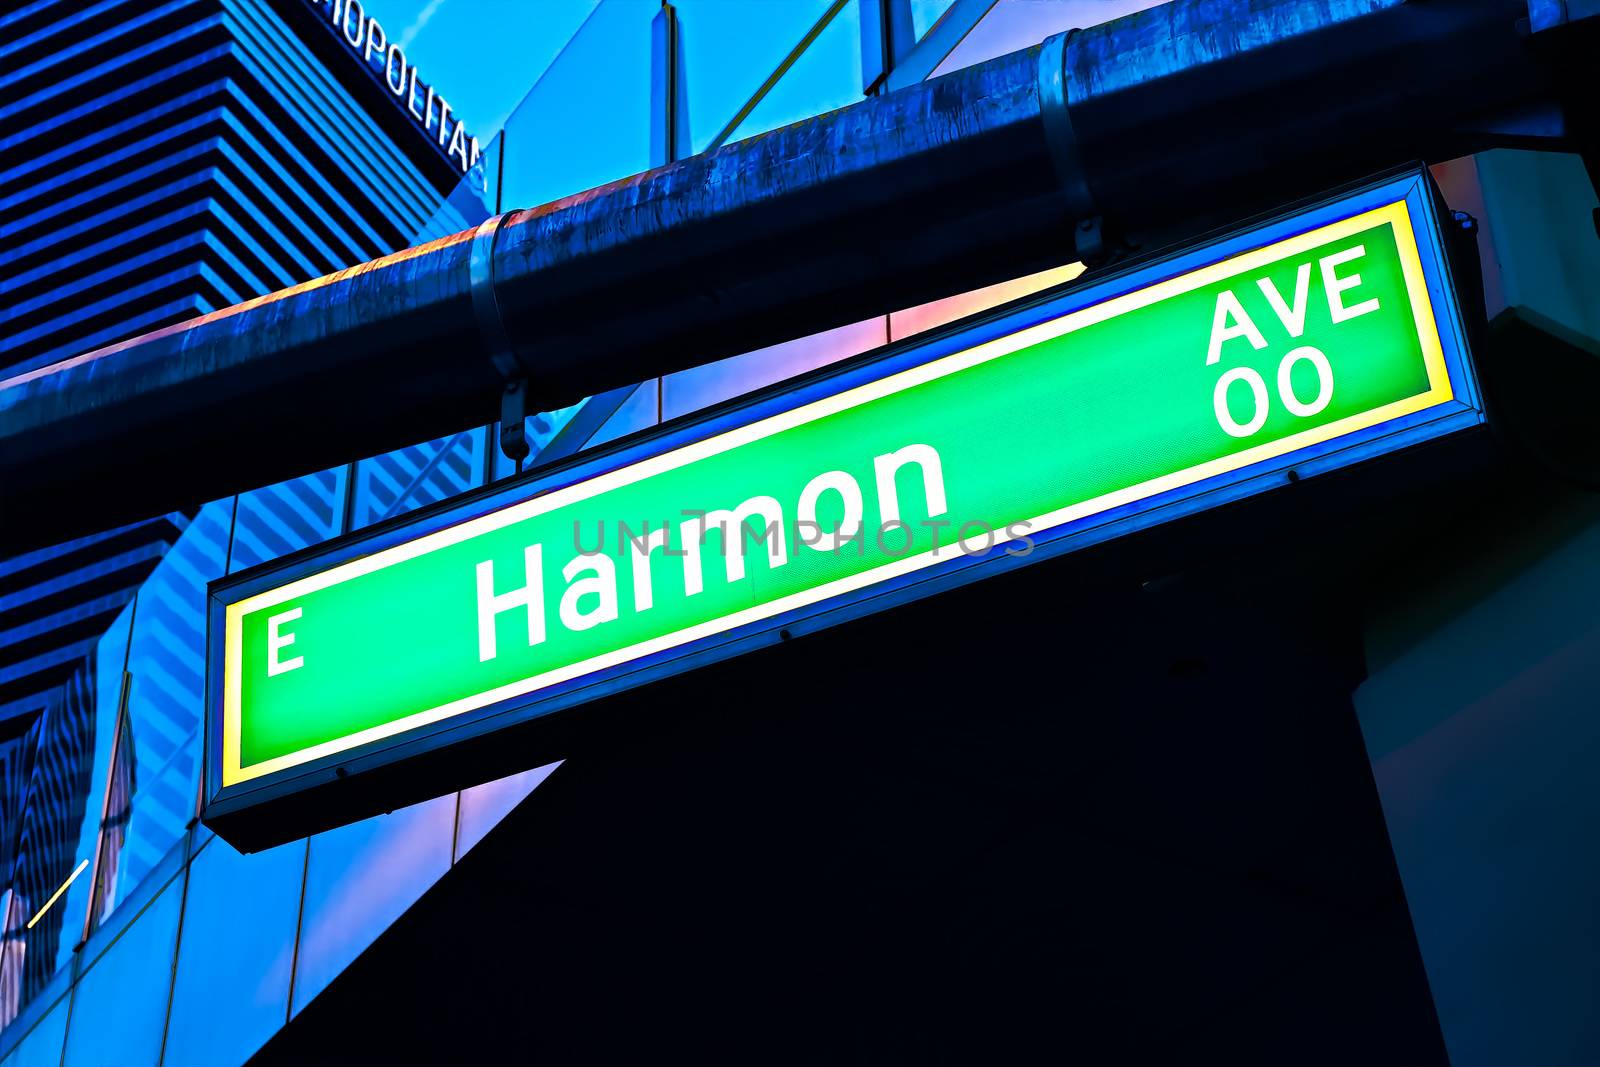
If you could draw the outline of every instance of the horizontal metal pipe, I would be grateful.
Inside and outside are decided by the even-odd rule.
[[[502,219],[488,247],[466,232],[0,383],[0,550],[11,550],[213,498],[492,420],[503,381],[494,359],[527,367],[534,406],[553,409],[586,395],[1073,260],[1078,224],[1101,217],[1104,231],[1150,247],[1401,161],[1446,158],[1480,147],[1483,117],[1548,97],[1547,78],[1516,29],[1527,0],[1225,0],[1181,0]],[[472,279],[484,277],[489,252],[494,299],[473,301]]]

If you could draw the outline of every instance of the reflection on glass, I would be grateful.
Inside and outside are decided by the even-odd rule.
[[[782,3],[752,3],[748,0],[673,0],[677,10],[687,109],[688,139],[692,153],[704,150],[782,63],[832,5],[832,0],[788,0]]]
[[[82,938],[92,878],[86,866],[74,879],[70,873],[93,858],[99,829],[113,725],[116,721],[132,606],[125,608],[97,643],[88,677],[94,678],[92,707],[86,708],[81,732],[82,740],[62,753],[69,758],[33,760],[32,800],[22,830],[32,840],[53,839],[55,859],[45,887],[19,867],[7,866],[14,879],[16,916],[5,946],[5,961],[0,974],[0,995],[4,1000],[0,1026],[25,1005],[27,997],[45,980],[70,964],[72,950]],[[31,930],[25,926],[52,892],[68,877],[71,883]],[[34,974],[23,983],[24,960]],[[56,831],[40,831],[45,822],[59,827]],[[0,818],[0,825],[16,827],[16,823]],[[37,850],[28,860],[42,859]]]
[[[913,27],[916,39],[920,41],[944,15],[953,4],[955,0],[909,0]]]
[[[500,157],[504,143],[504,136],[497,134],[483,150],[478,163],[459,181],[448,196],[409,237],[409,244],[414,246],[475,227],[495,212]]]
[[[483,483],[486,459],[485,450],[487,435],[483,429],[477,428],[360,461],[356,466],[352,528],[360,528],[458,494]]]
[[[119,904],[117,908],[90,933],[78,950],[79,970],[85,971],[123,935],[128,928],[174,878],[183,871],[187,857],[187,838],[175,843],[159,864],[147,873]]]
[[[68,1021],[70,994],[61,996],[13,1050],[0,1067],[58,1067],[61,1060]]]
[[[165,885],[157,897],[80,977],[76,990],[72,1026],[66,1040],[65,1065],[149,1064],[158,1063],[171,980],[183,885],[181,874]]]
[[[244,857],[225,842],[213,839],[192,861],[173,995],[165,1059],[168,1064],[209,1064],[242,1063],[283,1025],[287,1012],[295,933],[306,848],[303,840]]]
[[[661,420],[661,379],[650,379],[638,385],[617,410],[586,443],[586,447],[594,447],[655,425]]]
[[[15,1024],[20,1012],[32,998],[23,991],[29,939],[27,925],[32,906],[30,901],[20,896],[13,888],[9,887],[0,892],[0,1035]]]
[[[340,533],[348,466],[342,465],[332,469],[240,494],[238,498],[228,569],[231,573],[325,540]]]
[[[524,423],[525,439],[529,448],[529,457],[524,460],[524,468],[540,461],[544,451],[567,427],[589,400],[585,400],[564,408],[528,416]],[[493,477],[497,480],[516,473],[515,465],[500,449],[497,425],[490,428],[487,446],[492,454]]]
[[[1082,274],[1084,269],[1081,263],[1072,263],[893,313],[890,317],[890,335],[892,340],[898,340],[1072,280]]]
[[[118,734],[112,753],[122,764],[118,794],[107,799],[105,824],[107,845],[95,883],[98,916],[108,915],[179,840],[194,814],[198,787],[199,733],[204,691],[205,598],[207,582],[224,573],[234,501],[207,503],[139,591],[129,655],[130,685],[123,733]]]
[[[933,72],[933,77],[1038,44],[1048,37],[1071,29],[1098,25],[1134,12],[1157,6],[1165,0],[1056,0],[1042,4],[1033,0],[999,0],[962,39]]]
[[[297,1013],[442,875],[450,867],[458,796],[452,794],[313,836],[306,875],[293,1010]]]
[[[87,859],[93,864],[94,852],[106,800],[106,783],[119,708],[122,703],[123,667],[128,661],[128,645],[134,609],[130,602],[94,647],[94,749],[82,770],[83,808],[77,819],[77,847],[73,852],[75,862]],[[61,910],[61,932],[59,936],[58,959],[64,966],[72,949],[83,938],[83,923],[94,884],[94,873],[87,869],[67,889],[56,904]]]
[[[629,0],[602,0],[506,123],[502,210],[534,207],[650,168],[652,20],[660,5]]]
[[[664,418],[674,418],[882,345],[887,342],[886,321],[882,316],[780,344],[667,376],[664,381]]]
[[[460,807],[454,857],[458,859],[477,843],[514,808],[547,778],[561,764],[553,763],[464,790],[460,793]]]
[[[8,1026],[70,959],[70,950],[82,935],[88,870],[99,820],[99,805],[87,799],[94,793],[91,775],[97,731],[93,660],[78,667],[62,683],[7,708],[0,727],[0,871],[8,881],[0,884],[0,1030]],[[113,651],[112,678],[121,678],[120,647]],[[125,623],[112,629],[125,642],[127,631]],[[111,688],[108,704],[115,707],[116,687]]]
[[[850,0],[828,24],[806,50],[755,107],[728,139],[734,141],[752,136],[859,101],[863,91],[859,0]]]

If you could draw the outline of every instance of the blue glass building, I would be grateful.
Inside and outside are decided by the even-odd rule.
[[[0,374],[14,375],[406,247],[434,227],[465,225],[447,199],[463,178],[435,137],[400,116],[314,6],[213,2],[16,5],[0,16],[0,108],[9,131],[0,148],[0,231],[7,250],[0,265]],[[0,967],[0,1017],[13,1038],[17,1014],[81,967],[77,946],[115,913],[130,921],[129,894],[152,888],[166,856],[186,848],[195,811],[199,666],[192,654],[201,632],[189,597],[208,574],[336,532],[344,505],[343,471],[255,494],[242,504],[198,506],[0,562],[0,760],[4,760],[4,947]],[[50,908],[42,907],[63,884],[68,891]]]
[[[530,810],[548,766],[244,857],[196,821],[206,581],[505,477],[510,469],[484,426],[0,562],[0,1064],[298,1062],[336,1027],[381,1024],[397,960],[449,960],[430,973],[445,1020],[401,1016],[420,1032],[510,1019],[509,1030],[556,1025],[539,1014],[540,939],[568,966],[587,935],[604,961],[598,921],[569,935],[559,930],[565,910],[634,931],[624,909],[571,901],[570,885],[520,899],[497,887],[546,855],[615,872],[570,807],[541,823]],[[465,175],[437,128],[416,123],[345,29],[372,15],[328,0],[189,0],[88,4],[35,0],[0,13],[0,374],[3,378],[536,205],[1149,6],[1148,0],[773,0],[601,0]],[[1599,943],[1590,924],[1600,872],[1581,849],[1600,809],[1588,785],[1600,640],[1592,623],[1600,513],[1585,495],[1562,487],[1462,503],[1436,527],[1410,531],[1429,566],[1387,575],[1339,637],[1360,646],[1364,675],[1328,704],[1354,709],[1403,896],[1398,919],[1420,956],[1444,1045],[1455,1063],[1591,1063],[1600,1052],[1586,1019]],[[918,798],[954,858],[936,871],[959,893],[992,905],[987,926],[945,929],[914,901],[880,925],[849,929],[868,961],[1027,960],[1034,932],[994,886],[1050,881],[1037,856],[1070,853],[1089,871],[1124,867],[1140,887],[1182,884],[1193,909],[1174,918],[1151,890],[1148,939],[1122,945],[1124,955],[1157,951],[1173,925],[1220,931],[1204,950],[1224,957],[1241,911],[1284,921],[1285,958],[1334,973],[1377,947],[1361,901],[1327,921],[1327,941],[1300,940],[1316,894],[1211,880],[1211,856],[1184,846],[1204,825],[1109,848],[1090,825],[1058,833],[1015,812],[1049,809],[1027,760],[985,776],[980,746],[952,759],[908,745],[925,762],[912,770],[873,755],[882,792]],[[1530,309],[1589,339],[1600,336],[1600,251],[1566,221],[1586,217],[1594,196],[1576,159],[1496,151],[1434,167],[1447,200],[1479,217],[1488,310]],[[536,462],[556,459],[1076,278],[1081,266],[1060,268],[629,386],[529,420]],[[1254,986],[1213,1002],[1194,992],[1195,1014],[1139,1051],[1207,1053],[1208,1020],[1294,1014]],[[812,904],[792,921],[794,941],[838,939],[851,917],[826,903],[835,887],[814,865],[795,863],[781,877]],[[1209,662],[1116,660],[1170,696],[1196,670],[1235,682],[1252,672],[1220,651]],[[919,824],[911,817],[829,842],[838,869],[864,869]],[[482,1015],[463,1012],[474,965],[503,989],[525,977],[528,1002],[484,997]],[[1339,854],[1326,837],[1282,832],[1282,850],[1309,869]],[[678,860],[666,842],[628,875],[653,892]],[[981,850],[959,851],[974,811],[1008,827]],[[715,905],[739,917],[762,909],[755,879]],[[1080,704],[1118,708],[1116,687],[1063,685]],[[858,1053],[937,1059],[936,1040]],[[614,772],[668,787],[644,761]],[[598,814],[591,832],[641,844]],[[528,959],[494,960],[493,945],[519,946]],[[711,819],[724,801],[709,797],[690,810]],[[1091,989],[1046,987],[1052,996],[1090,998]],[[1109,629],[1144,633],[1111,610]],[[756,773],[727,785],[760,793]],[[1321,660],[1290,665],[1321,679]],[[1086,965],[1123,977],[1111,958]]]
[[[864,72],[864,29],[857,3],[795,3],[758,15],[725,5],[600,4],[479,164],[464,178],[438,138],[411,123],[348,39],[362,40],[360,13],[329,3],[201,2],[159,5],[30,3],[3,16],[6,77],[0,109],[13,125],[0,175],[4,373],[14,375],[474,224],[500,205],[538,202],[854,100],[881,88],[888,72]],[[4,706],[6,923],[3,986],[5,1063],[94,1061],[109,1054],[127,1062],[241,1059],[304,1003],[536,781],[542,770],[259,857],[228,857],[195,822],[204,581],[505,474],[484,428],[5,561],[0,618],[0,706]],[[530,421],[530,435],[548,458],[887,341],[892,323],[879,319],[710,369],[645,383]],[[250,1008],[244,1031],[209,1032],[181,994],[257,980],[184,943],[181,927],[210,919],[213,896],[250,887],[261,928],[253,956],[283,987]],[[69,1014],[94,1019],[79,992],[126,982],[151,990],[149,1003],[122,1003],[62,1045]],[[618,134],[554,162],[537,147],[576,137],[602,119]],[[354,868],[375,864],[393,877],[387,898],[373,902]],[[912,33],[924,34],[948,4],[917,3]],[[907,313],[935,323],[962,313],[954,308]],[[667,19],[680,33],[673,56],[662,50]],[[169,988],[156,991],[175,954],[184,960]],[[761,45],[739,56],[732,45],[755,31]],[[681,96],[669,109],[663,89],[676,76]],[[615,55],[620,78],[594,80]],[[294,963],[265,956],[289,945]]]

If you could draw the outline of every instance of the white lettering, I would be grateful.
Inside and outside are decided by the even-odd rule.
[[[469,166],[467,157],[463,122],[457,122],[451,137],[448,150],[449,155],[459,159],[462,171],[465,172]]]
[[[480,663],[493,659],[497,656],[495,619],[502,613],[520,607],[525,609],[527,617],[527,642],[530,647],[543,643],[546,636],[542,566],[542,544],[525,546],[525,585],[498,595],[494,590],[494,567],[492,559],[477,563],[476,574]]]
[[[284,660],[279,659],[278,651],[295,643],[295,635],[291,633],[283,633],[281,627],[286,623],[299,619],[302,615],[302,609],[296,608],[268,618],[267,653],[267,673],[269,677],[285,673],[300,668],[304,663],[304,656],[297,656]]]
[[[934,448],[926,444],[912,444],[873,459],[881,520],[885,525],[901,520],[901,514],[896,479],[900,469],[909,464],[915,463],[921,471],[928,517],[932,518],[946,513],[947,503],[940,456]]]
[[[451,111],[447,102],[420,79],[417,68],[408,64],[400,44],[388,41],[386,32],[378,20],[367,15],[361,0],[309,0],[318,9],[325,5],[330,25],[370,67],[381,67],[385,84],[396,97],[403,100],[406,111],[428,131],[434,131],[434,100],[439,102],[436,144],[457,160],[464,175],[479,163],[482,151],[479,142],[467,132],[462,121],[450,125]],[[425,91],[422,108],[418,110],[419,88]]]
[[[1244,309],[1232,290],[1225,290],[1217,297],[1207,360],[1207,366],[1219,362],[1223,342],[1238,337],[1246,337],[1256,350],[1266,348],[1267,342]],[[1231,326],[1227,325],[1229,317],[1233,319],[1235,324]]]
[[[647,529],[643,539],[629,538],[631,549],[634,602],[635,610],[639,612],[647,610],[653,606],[653,588],[650,561],[651,553],[658,548],[666,549],[669,530],[664,526],[652,533]]]
[[[703,590],[701,551],[706,532],[713,527],[721,531],[723,554],[727,561],[727,577],[730,582],[741,580],[745,577],[745,551],[748,540],[759,539],[767,544],[770,566],[777,567],[787,562],[786,538],[783,529],[784,522],[781,505],[771,496],[757,496],[745,501],[732,511],[720,510],[704,513],[680,525],[680,535],[685,553],[684,576],[686,595],[695,595]],[[746,521],[754,515],[764,519],[759,537],[747,530]]]
[[[1307,262],[1299,265],[1297,269],[1293,307],[1287,307],[1273,280],[1264,277],[1258,280],[1258,286],[1289,333],[1290,337],[1299,338],[1304,332],[1308,301],[1311,264]]]
[[[1336,268],[1366,255],[1364,245],[1358,245],[1320,259],[1320,270],[1328,301],[1331,320],[1336,324],[1379,310],[1380,304],[1378,298],[1372,298],[1350,307],[1344,305],[1341,293],[1361,285],[1361,276],[1354,273],[1343,279],[1337,277]]]
[[[445,133],[450,113],[450,107],[444,98],[433,93],[430,88],[430,96],[438,100],[439,106],[439,125],[436,137],[439,145],[443,146],[445,142]]]
[[[1214,413],[1222,429],[1231,436],[1237,438],[1248,437],[1262,428],[1268,416],[1268,399],[1265,381],[1257,371],[1247,366],[1233,367],[1221,375],[1214,389]],[[1252,417],[1245,423],[1239,423],[1232,416],[1228,403],[1228,389],[1233,382],[1240,380],[1246,382],[1250,390],[1254,407]]]
[[[1332,369],[1327,358],[1323,352],[1313,346],[1303,346],[1291,350],[1279,364],[1277,382],[1281,400],[1287,409],[1293,414],[1300,417],[1309,417],[1322,411],[1331,400],[1333,391]],[[1318,393],[1310,403],[1300,401],[1293,388],[1292,375],[1294,366],[1300,361],[1309,361],[1318,374]]]
[[[347,42],[353,47],[361,47],[365,21],[365,12],[360,0],[347,0],[343,15],[340,21],[340,28]],[[354,33],[352,34],[351,17],[354,13]]]
[[[608,555],[580,555],[570,561],[563,569],[563,577],[569,584],[561,599],[559,613],[562,623],[571,631],[580,632],[618,617],[615,563]],[[586,595],[593,595],[599,598],[594,608],[587,612],[580,610],[580,600]],[[589,571],[591,576],[579,579],[575,576]]]
[[[397,44],[389,47],[385,62],[385,77],[391,92],[398,96],[404,95],[406,87],[406,78],[407,66],[404,54]]]
[[[406,106],[409,113],[426,127],[426,122],[424,114],[415,108],[417,87],[417,68],[413,66],[408,69],[409,89],[406,99]]]
[[[373,53],[377,52],[380,56],[385,54],[388,44],[384,30],[375,18],[369,18],[366,23],[363,57],[364,61],[371,64]]]
[[[797,505],[797,525],[817,532],[814,540],[805,540],[806,544],[820,551],[835,551],[845,543],[860,537],[864,507],[861,489],[855,478],[843,471],[831,471],[814,477],[803,489]],[[834,530],[825,530],[817,521],[817,503],[824,492],[838,493],[844,505],[844,516]]]

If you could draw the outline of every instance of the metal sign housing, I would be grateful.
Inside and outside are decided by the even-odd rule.
[[[405,772],[452,746],[810,628],[857,616],[1264,492],[1291,470],[1304,479],[1482,424],[1430,183],[1421,173],[1383,182],[1085,285],[1047,295],[934,336],[891,347],[525,477],[217,582],[211,588],[205,821],[247,843],[290,837],[300,828],[428,796]],[[344,801],[323,813],[281,801],[337,783]],[[368,799],[351,777],[388,783]],[[272,808],[299,813],[274,826]]]

